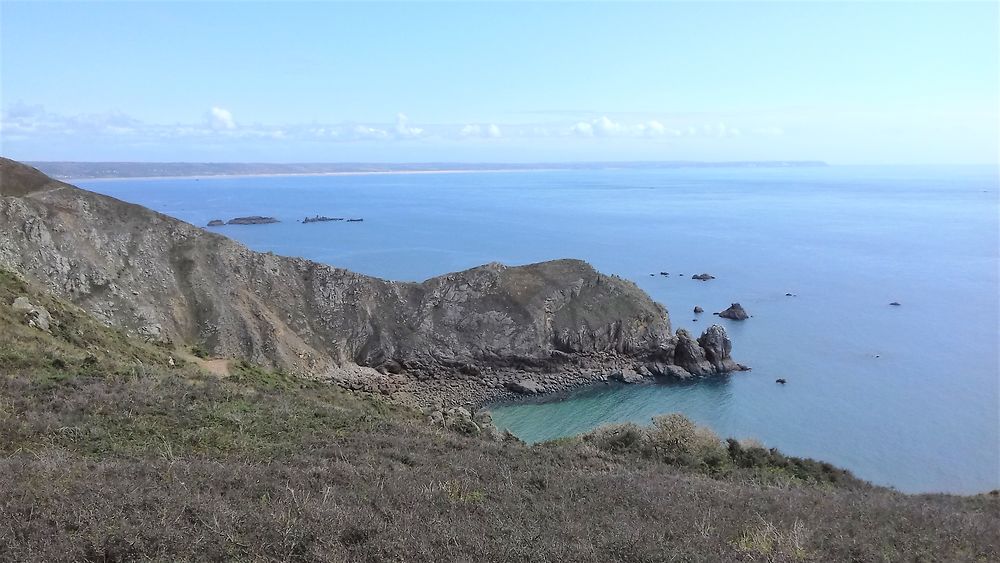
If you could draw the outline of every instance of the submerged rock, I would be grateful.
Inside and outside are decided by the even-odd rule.
[[[739,303],[732,303],[730,307],[723,311],[718,313],[718,316],[734,320],[745,320],[750,317]]]
[[[890,303],[891,306],[901,306],[901,303],[895,301]]]

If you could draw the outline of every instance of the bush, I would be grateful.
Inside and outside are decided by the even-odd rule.
[[[582,437],[585,442],[602,451],[613,453],[622,453],[628,451],[637,451],[645,433],[644,429],[633,423],[624,423],[600,427]]]
[[[644,449],[647,457],[682,466],[716,468],[721,467],[728,458],[719,437],[709,429],[695,424],[689,419],[680,414],[675,413],[662,416],[654,417],[652,427],[645,431]]]

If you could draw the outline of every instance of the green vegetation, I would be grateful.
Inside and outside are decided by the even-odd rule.
[[[992,497],[909,496],[869,485],[827,464],[787,457],[758,445],[724,441],[676,414],[658,419],[650,428],[624,425],[600,429],[585,436],[536,446],[493,442],[427,424],[419,413],[381,400],[234,361],[226,378],[200,371],[193,351],[139,342],[104,326],[73,306],[39,293],[14,276],[0,271],[0,476],[0,559],[16,561],[136,560],[427,561],[664,561],[996,560],[1000,554],[1000,517]],[[55,319],[50,334],[29,326],[9,305],[19,295],[47,308]]]

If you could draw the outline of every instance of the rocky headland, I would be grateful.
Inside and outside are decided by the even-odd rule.
[[[561,260],[515,267],[495,263],[414,283],[387,281],[306,260],[255,252],[234,241],[148,209],[61,183],[25,165],[3,158],[0,169],[0,265],[41,284],[109,324],[149,340],[196,345],[214,356],[245,359],[257,364],[424,404],[481,403],[528,393],[545,393],[605,380],[614,375],[624,382],[656,377],[699,377],[743,368],[729,357],[732,345],[721,326],[711,326],[699,339],[681,329],[673,333],[667,312],[630,281],[600,273],[580,260]]]

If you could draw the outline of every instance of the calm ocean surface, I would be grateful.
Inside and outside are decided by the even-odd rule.
[[[257,250],[304,257],[369,274],[400,280],[416,280],[493,261],[520,264],[565,257],[585,258],[601,270],[633,280],[669,309],[673,324],[699,333],[714,321],[724,323],[734,342],[734,357],[754,371],[696,383],[598,387],[542,403],[497,407],[494,420],[529,442],[582,432],[601,424],[628,420],[646,424],[656,414],[679,411],[727,436],[753,437],[791,454],[819,458],[853,470],[858,476],[908,492],[979,492],[1000,487],[1000,413],[998,351],[998,177],[989,167],[831,167],[550,171],[492,173],[78,181],[78,185],[148,207],[195,224],[253,214],[277,216],[283,223],[215,229]],[[741,324],[711,316],[737,300],[754,316]],[[316,214],[365,218],[363,223],[298,224],[303,217]],[[705,271],[718,277],[698,283],[687,276]],[[708,311],[694,322],[695,304]]]

